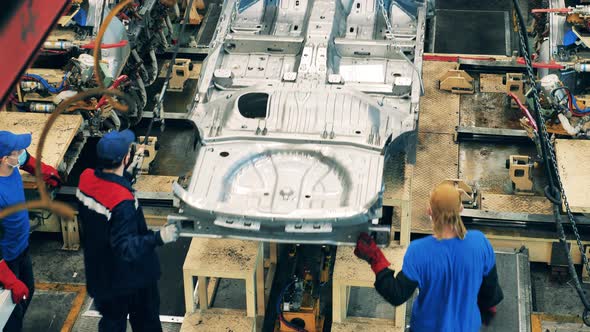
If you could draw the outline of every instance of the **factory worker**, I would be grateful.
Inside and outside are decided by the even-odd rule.
[[[400,305],[408,300],[418,287],[419,291],[414,303],[410,325],[412,332],[461,331],[479,331],[482,323],[489,324],[496,312],[496,306],[504,297],[498,279],[494,250],[486,237],[480,231],[472,230],[467,231],[461,220],[461,212],[463,208],[460,191],[452,184],[444,183],[437,186],[430,196],[430,205],[428,211],[433,223],[434,234],[411,242],[404,257],[403,267],[396,267],[400,270],[395,276],[393,270],[389,269],[390,264],[370,236],[363,232],[359,238],[354,252],[356,256],[368,262],[375,273],[375,290],[392,305]]]
[[[35,291],[35,280],[33,276],[33,267],[29,250],[29,235],[30,229],[29,214],[28,210],[22,210],[0,220],[0,284],[6,289],[12,291],[12,299],[16,305],[4,328],[5,332],[21,331],[25,314]],[[25,150],[31,145],[31,134],[15,134],[8,131],[0,131],[0,211],[10,206],[25,202],[25,193],[19,169],[35,175],[36,159]],[[61,179],[56,169],[45,164],[41,164],[41,172],[43,179],[49,186],[58,187],[61,183]]]
[[[134,193],[129,176],[125,171],[132,157],[130,151],[136,136],[129,129],[121,132],[112,131],[103,136],[98,143],[96,150],[98,158],[97,169],[87,169],[82,173],[76,194],[79,201],[79,216],[82,223],[84,251],[84,265],[86,269],[86,287],[102,317],[98,325],[98,330],[102,332],[125,332],[127,328],[127,314],[133,331],[140,332],[162,331],[159,314],[160,304],[160,296],[158,290],[158,280],[160,276],[160,264],[156,251],[156,247],[176,241],[179,235],[179,228],[173,224],[164,226],[158,231],[148,230],[142,210]]]

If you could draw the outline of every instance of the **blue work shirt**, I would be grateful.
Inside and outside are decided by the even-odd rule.
[[[16,259],[28,246],[30,226],[28,210],[24,209],[1,220],[0,221],[0,257],[8,261]],[[25,197],[22,179],[18,169],[14,169],[11,175],[4,177],[0,175],[0,210],[13,205],[25,202]]]
[[[417,240],[411,242],[404,258],[403,271],[407,278],[418,283],[419,293],[413,304],[411,323],[411,328],[413,332],[427,331],[431,332],[438,331],[468,332],[479,331],[481,326],[481,317],[477,303],[479,290],[484,276],[487,276],[495,265],[495,255],[491,245],[483,233],[475,230],[469,230],[463,240],[458,238],[439,240],[431,236]]]

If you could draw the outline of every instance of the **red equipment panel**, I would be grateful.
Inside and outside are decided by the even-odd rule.
[[[38,50],[56,22],[69,4],[68,0],[14,0],[12,1],[2,1],[3,10],[8,11],[3,13],[0,25],[0,78],[0,106],[4,104],[11,89],[34,59]]]

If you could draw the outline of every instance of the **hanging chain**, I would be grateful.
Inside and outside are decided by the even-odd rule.
[[[560,191],[562,202],[565,207],[566,213],[576,239],[577,245],[582,257],[583,265],[590,276],[590,266],[588,263],[588,259],[585,254],[584,249],[578,229],[575,218],[571,210],[561,179],[554,148],[552,144],[544,121],[540,121],[538,125],[540,135],[543,135],[545,146],[551,165],[546,165],[546,167],[552,167],[554,171],[553,173],[555,177],[556,183]],[[520,48],[525,61],[528,79],[532,87],[532,97],[537,113],[541,110],[540,98],[536,86],[536,77],[533,70],[532,62],[527,50],[526,41],[523,34],[524,33],[523,28],[519,23],[519,27],[518,31],[520,40]],[[558,227],[562,236],[565,241],[565,234],[562,227]]]

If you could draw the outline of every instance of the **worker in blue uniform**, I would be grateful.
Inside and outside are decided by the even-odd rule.
[[[361,234],[354,252],[356,256],[367,261],[376,275],[375,288],[382,297],[395,306],[403,304],[412,296],[417,287],[419,292],[414,302],[411,318],[410,327],[413,332],[427,331],[432,332],[440,331],[469,332],[479,331],[482,323],[489,324],[496,311],[495,306],[503,300],[503,294],[498,281],[494,251],[489,241],[481,232],[474,230],[467,231],[460,216],[462,210],[461,195],[458,189],[452,184],[444,183],[437,186],[431,194],[429,212],[433,225],[434,235],[412,241],[407,249],[403,263],[403,267],[395,277],[393,270],[389,269],[390,264],[371,237],[365,233]]]
[[[34,291],[34,278],[31,259],[29,252],[29,240],[30,224],[28,210],[22,210],[0,220],[0,282],[4,288],[12,291],[12,299],[16,305],[3,331],[9,332],[22,330],[23,318],[31,301]],[[25,197],[23,184],[19,168],[31,174],[35,174],[36,160],[25,150],[31,143],[31,134],[16,134],[6,131],[0,131],[0,210],[8,207],[25,202]],[[49,185],[55,187],[61,185],[61,179],[56,169],[52,167],[42,163],[41,170],[44,181]]]
[[[133,331],[147,332],[162,331],[161,323],[159,319],[159,294],[157,282],[160,276],[160,264],[155,250],[157,246],[176,241],[179,236],[179,228],[174,224],[165,225],[158,231],[148,230],[142,210],[131,186],[130,175],[125,171],[132,157],[130,151],[135,138],[130,129],[121,132],[113,131],[103,136],[97,144],[98,167],[94,169],[86,169],[81,175],[76,195],[79,201],[79,216],[82,228],[87,289],[102,317],[99,323],[99,332],[126,332],[128,314]]]

